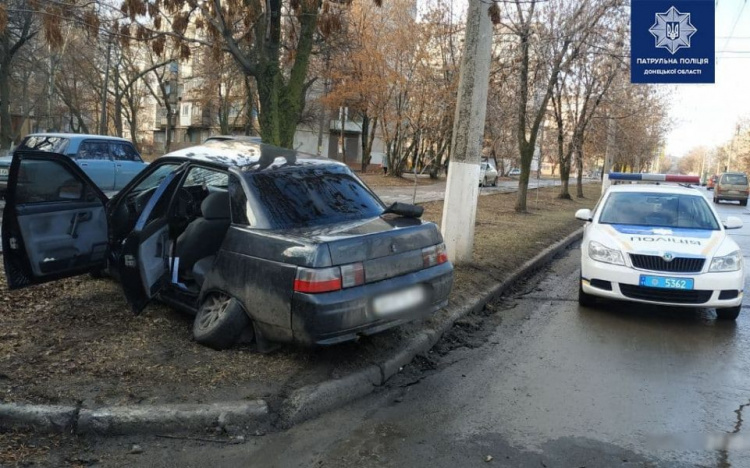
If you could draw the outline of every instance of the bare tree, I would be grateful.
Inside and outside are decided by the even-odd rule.
[[[515,0],[511,3],[504,4],[505,12],[501,17],[506,19],[502,25],[515,34],[518,42],[517,52],[518,78],[516,130],[521,169],[516,211],[525,212],[530,168],[536,145],[539,130],[561,71],[568,68],[571,62],[577,58],[581,47],[589,38],[594,28],[609,10],[621,4],[621,0],[551,0],[544,2],[537,0]]]

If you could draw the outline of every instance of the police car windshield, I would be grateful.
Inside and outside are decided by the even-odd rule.
[[[680,228],[710,230],[719,230],[719,225],[704,197],[697,195],[639,192],[619,192],[611,193],[602,209],[599,224],[618,224],[657,227]]]

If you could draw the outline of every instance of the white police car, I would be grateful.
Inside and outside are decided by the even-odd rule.
[[[729,217],[722,223],[717,213],[697,189],[679,186],[634,184],[610,186],[593,211],[585,209],[576,212],[576,219],[587,221],[581,247],[581,278],[579,290],[579,303],[584,306],[594,306],[596,297],[674,306],[716,308],[718,319],[736,320],[741,308],[745,275],[742,253],[738,245],[727,235],[726,230],[742,228],[743,223],[739,218]],[[699,183],[698,177],[645,174],[624,174],[612,173],[609,180],[654,180]]]

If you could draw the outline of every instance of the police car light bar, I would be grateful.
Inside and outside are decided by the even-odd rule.
[[[609,180],[636,181],[663,182],[689,183],[700,184],[700,176],[698,176],[671,174],[659,174],[637,173],[620,173],[614,172],[609,174]]]

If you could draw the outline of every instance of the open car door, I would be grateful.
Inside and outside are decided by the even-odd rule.
[[[2,243],[5,272],[10,290],[86,273],[105,266],[109,248],[108,241],[108,224],[106,210],[107,198],[100,190],[71,159],[66,156],[54,153],[31,151],[16,151],[11,164],[2,223]]]
[[[118,266],[120,281],[127,300],[135,314],[139,314],[164,285],[168,283],[170,275],[169,260],[171,253],[170,249],[169,222],[167,214],[172,198],[187,165],[180,165],[154,164],[145,171],[143,178],[146,180],[161,171],[165,173],[140,214],[133,230],[123,241]],[[128,193],[121,195],[126,198]]]

